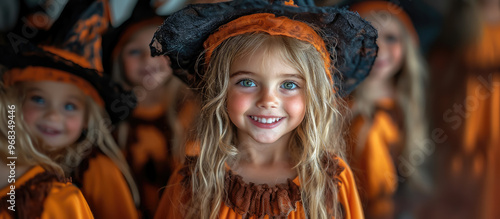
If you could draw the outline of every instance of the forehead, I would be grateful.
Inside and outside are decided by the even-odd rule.
[[[370,22],[379,32],[398,32],[398,33],[402,31],[402,27],[400,21],[395,17],[388,12],[380,11],[376,12],[373,12],[366,16],[366,20]]]
[[[60,82],[50,81],[29,81],[21,83],[24,88],[25,92],[36,91],[42,92],[47,95],[55,97],[68,97],[72,96],[83,97],[86,95],[78,87],[72,84]]]
[[[150,42],[155,32],[157,27],[155,26],[150,25],[139,29],[128,39],[127,44],[137,43],[141,43],[149,45]]]
[[[278,46],[266,46],[264,45],[252,50],[241,54],[235,57],[231,66],[231,73],[238,71],[244,71],[277,72],[281,71],[289,73],[296,73],[300,74],[298,69],[293,65],[293,61],[289,60],[289,58],[284,49]]]

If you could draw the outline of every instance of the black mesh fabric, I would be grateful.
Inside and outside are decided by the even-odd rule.
[[[199,56],[204,51],[203,42],[222,25],[243,16],[258,13],[270,13],[306,23],[314,27],[325,42],[329,53],[337,55],[331,57],[333,65],[341,74],[335,74],[334,80],[337,93],[344,96],[351,92],[368,74],[376,57],[378,48],[376,44],[377,32],[368,22],[364,20],[356,13],[333,7],[322,7],[306,6],[294,7],[282,5],[280,0],[271,4],[264,0],[235,0],[235,1],[212,4],[201,4],[191,5],[169,16],[156,32],[150,45],[152,56],[167,55],[171,58],[175,74],[193,87],[199,81],[203,74],[203,69],[199,69],[201,74],[195,74],[194,68]]]
[[[129,91],[125,91],[122,87],[111,80],[111,78],[106,75],[100,76],[96,70],[85,68],[71,61],[32,45],[28,44],[24,44],[19,47],[19,51],[15,52],[10,47],[6,46],[0,47],[0,65],[3,65],[6,69],[20,68],[22,69],[31,66],[38,66],[61,70],[70,73],[83,79],[90,83],[98,92],[105,104],[105,108],[109,115],[112,123],[114,124],[126,118],[130,114],[137,103],[136,97]]]

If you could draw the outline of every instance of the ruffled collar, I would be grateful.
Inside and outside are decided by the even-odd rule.
[[[224,187],[225,193],[224,202],[226,206],[232,209],[237,213],[242,215],[242,218],[249,218],[253,216],[263,219],[266,214],[271,218],[286,218],[290,212],[297,210],[297,202],[301,202],[301,194],[299,176],[293,180],[287,178],[287,182],[271,186],[264,184],[258,184],[244,182],[242,177],[233,173],[226,165],[225,183]],[[339,176],[345,168],[339,164],[339,158],[327,159],[325,155],[323,162],[326,168],[326,175],[333,180],[333,183],[339,190],[341,182]],[[191,178],[191,171],[197,161],[197,157],[187,157],[185,167],[180,170],[180,174],[184,176],[182,184],[189,187]],[[333,201],[332,197],[326,196],[328,202]]]
[[[253,183],[247,183],[243,181],[241,176],[233,174],[234,173],[230,170],[226,172],[225,179],[225,188],[226,194],[224,201],[227,206],[231,208],[237,213],[243,215],[243,219],[247,216],[252,216],[263,217],[265,214],[273,217],[285,217],[292,211],[296,210],[297,202],[301,202],[301,196],[300,187],[293,181],[298,181],[298,177],[294,180],[288,179],[286,183],[278,184],[273,186],[269,186],[266,184],[257,185]]]

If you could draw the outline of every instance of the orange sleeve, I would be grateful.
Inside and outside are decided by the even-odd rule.
[[[353,127],[354,133],[357,141],[361,141],[359,145],[355,144],[349,146],[353,151],[352,164],[359,182],[361,196],[366,205],[365,211],[367,215],[375,217],[382,217],[393,214],[394,209],[392,197],[397,188],[397,175],[395,166],[389,151],[391,145],[399,141],[399,132],[396,125],[392,121],[391,117],[387,113],[383,112],[377,112],[374,118],[373,123],[366,132],[366,137],[359,136],[361,129],[359,127]]]
[[[138,218],[138,212],[135,206],[130,190],[126,181],[121,172],[112,160],[104,155],[98,153],[97,157],[90,159],[88,169],[84,174],[82,191],[88,202],[96,218],[107,218],[134,219]]]
[[[186,207],[186,202],[183,198],[188,193],[184,187],[181,183],[183,177],[178,170],[170,177],[169,182],[165,189],[163,193],[154,218],[156,219],[177,218],[183,218],[184,212],[186,212],[185,205]]]
[[[72,185],[65,185],[61,183],[55,183],[51,191],[45,200],[44,205],[44,210],[40,218],[47,219],[65,219],[69,218],[76,219],[81,219],[94,218],[88,205],[85,199],[79,189]]]
[[[343,215],[342,215],[344,219],[360,219],[364,218],[363,210],[352,171],[346,163],[341,159],[339,159],[339,165],[345,168],[339,176],[341,184],[340,188],[338,192],[338,201],[342,204],[343,210]]]

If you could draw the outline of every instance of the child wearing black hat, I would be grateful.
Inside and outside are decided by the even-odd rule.
[[[266,1],[244,0],[223,3],[192,5],[171,15],[155,34],[151,46],[153,55],[167,54],[171,59],[176,73],[201,90],[202,100],[201,120],[198,126],[199,156],[187,159],[184,166],[172,176],[157,211],[156,218],[262,218],[267,217],[312,218],[364,218],[352,172],[343,159],[343,111],[345,107],[341,97],[353,89],[368,73],[375,58],[377,49],[375,29],[354,13],[339,9],[298,6],[291,1],[270,3]]]
[[[90,64],[82,57],[69,51],[47,46],[41,48],[30,46],[25,46],[17,53],[8,53],[8,48],[3,49],[0,58],[1,64],[7,67],[8,71],[4,73],[3,80],[9,92],[13,92],[20,103],[17,107],[28,129],[42,144],[41,152],[61,166],[65,174],[72,177],[72,182],[80,188],[90,207],[94,216],[98,218],[137,218],[137,214],[134,199],[138,202],[138,193],[128,167],[124,158],[110,134],[109,128],[110,122],[105,109],[110,109],[112,105],[126,108],[128,103],[120,102],[120,95],[130,95],[109,79],[92,69],[88,68]],[[121,111],[108,110],[113,114],[110,118],[117,118]]]
[[[87,203],[80,190],[65,179],[63,169],[48,157],[40,152],[41,143],[32,137],[26,126],[22,120],[21,112],[17,109],[20,105],[13,96],[6,93],[2,83],[0,83],[0,114],[2,121],[6,121],[0,128],[0,140],[3,144],[0,148],[1,161],[0,170],[0,177],[6,181],[0,182],[1,199],[0,210],[0,218],[93,218],[92,213]]]

